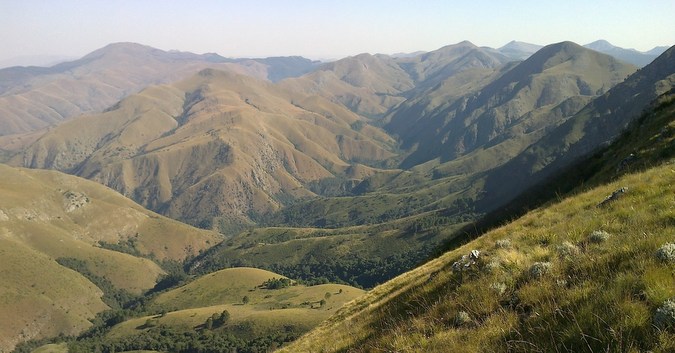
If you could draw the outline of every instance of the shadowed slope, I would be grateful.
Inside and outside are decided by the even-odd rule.
[[[674,348],[675,333],[672,329],[673,317],[660,316],[675,296],[673,260],[665,250],[672,241],[672,222],[675,210],[672,204],[674,142],[673,95],[658,102],[627,134],[589,162],[596,165],[580,168],[586,179],[599,186],[584,192],[584,183],[577,184],[576,193],[525,215],[380,286],[348,305],[321,326],[280,351],[284,352],[471,351],[507,352],[600,351],[637,351],[671,352]],[[639,157],[619,170],[615,168],[622,151],[634,150]],[[625,193],[608,203],[602,201],[621,187]],[[468,261],[468,255],[473,250],[479,250],[477,261]]]
[[[488,192],[485,202],[491,204],[509,200],[526,188],[542,180],[587,154],[617,137],[630,122],[638,118],[645,107],[658,96],[672,89],[675,84],[675,47],[672,47],[647,66],[637,72],[588,105],[563,124],[529,147],[507,164],[495,171],[488,177],[485,188]]]
[[[406,103],[391,115],[386,130],[401,137],[404,147],[416,149],[404,162],[403,166],[409,167],[439,157],[444,161],[451,160],[482,147],[488,147],[510,139],[524,139],[520,149],[542,136],[545,130],[557,125],[563,120],[577,111],[593,97],[603,93],[635,70],[633,66],[623,64],[608,56],[589,50],[570,42],[563,42],[545,47],[517,66],[504,69],[499,77],[483,83],[474,79],[474,93],[459,96],[455,94],[444,94],[441,90],[451,89],[457,85],[439,86],[438,91]]]

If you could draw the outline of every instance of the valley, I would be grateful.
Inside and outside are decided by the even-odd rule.
[[[534,343],[541,352],[587,344],[595,349],[668,351],[673,334],[668,328],[658,331],[649,324],[654,312],[674,295],[670,269],[650,255],[672,240],[673,87],[675,83],[674,47],[653,54],[629,52],[600,41],[583,46],[568,41],[541,46],[515,41],[495,50],[465,41],[432,51],[399,56],[362,54],[324,63],[297,57],[237,59],[162,50],[131,43],[114,43],[77,60],[46,68],[0,69],[0,252],[3,256],[0,313],[12,319],[0,325],[1,352],[62,351],[251,351],[440,351],[454,345],[475,351],[528,351]],[[590,315],[614,300],[616,315],[603,317],[613,336],[595,326]],[[608,209],[593,207],[623,185],[630,192]],[[482,255],[458,272],[452,264],[476,248]],[[545,263],[553,270],[538,278],[527,277],[533,265]],[[588,239],[595,229],[613,235],[605,243]],[[591,333],[600,343],[579,342],[576,330]],[[637,322],[621,322],[621,312],[631,312]],[[571,325],[578,313],[584,323]],[[621,246],[625,237],[636,247]]]

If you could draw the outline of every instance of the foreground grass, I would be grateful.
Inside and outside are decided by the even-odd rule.
[[[625,176],[615,182],[563,200],[552,206],[531,212],[518,220],[376,288],[350,304],[321,326],[281,351],[286,352],[364,352],[368,351],[485,352],[637,352],[641,351],[668,352],[675,350],[675,333],[655,327],[653,318],[656,311],[667,299],[675,298],[675,267],[658,259],[654,254],[663,244],[675,242],[675,184],[675,166],[671,163],[637,174]],[[453,271],[452,264],[474,249],[482,251],[477,263],[461,271]],[[628,193],[605,207],[596,207],[608,195],[620,187],[628,187]],[[592,235],[594,231],[605,231],[609,237]]]

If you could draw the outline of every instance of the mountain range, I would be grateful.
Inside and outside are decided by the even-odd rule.
[[[186,77],[203,68],[217,68],[244,73],[264,79],[277,80],[290,75],[295,75],[309,71],[316,63],[306,59],[294,57],[284,58],[250,59],[227,59],[214,54],[197,55],[190,53],[173,51],[169,52],[133,43],[115,43],[95,51],[77,60],[61,63],[51,67],[11,67],[0,70],[0,136],[34,131],[84,113],[99,112],[107,108],[126,96],[137,92],[149,85],[170,82]]]
[[[2,243],[4,293],[0,311],[13,319],[0,326],[3,352],[28,339],[77,334],[90,327],[79,346],[69,342],[71,349],[86,351],[99,344],[148,350],[131,344],[138,336],[153,337],[163,329],[199,340],[216,337],[204,329],[207,318],[227,310],[234,321],[215,330],[222,334],[243,333],[247,340],[228,343],[248,348],[264,336],[269,345],[285,344],[329,316],[327,303],[339,307],[362,293],[345,283],[369,289],[421,264],[436,253],[450,249],[446,255],[359,298],[296,346],[301,352],[322,349],[355,350],[360,345],[396,350],[443,342],[402,336],[405,341],[381,344],[406,329],[398,312],[417,299],[438,301],[434,291],[450,286],[458,298],[491,283],[471,282],[462,288],[450,266],[471,248],[500,256],[512,280],[502,280],[506,291],[528,299],[520,285],[540,287],[523,279],[524,268],[538,261],[575,271],[554,256],[565,240],[588,252],[580,231],[547,227],[535,220],[553,212],[572,213],[568,206],[527,216],[522,222],[459,248],[486,229],[590,182],[594,186],[621,178],[639,191],[628,199],[638,207],[651,207],[642,202],[658,194],[624,173],[667,163],[672,156],[672,92],[675,81],[674,46],[643,66],[630,64],[606,43],[596,42],[585,47],[568,41],[541,47],[514,41],[499,49],[480,47],[466,41],[428,52],[392,56],[363,54],[324,64],[301,58],[229,59],[213,54],[167,52],[131,43],[112,44],[78,60],[48,68],[12,68],[0,70],[0,162],[0,231]],[[516,313],[500,316],[468,306],[469,326],[452,329],[489,328],[488,320],[511,320],[525,308],[513,303]],[[343,284],[265,292],[273,277],[301,280],[305,285],[334,282]],[[640,218],[664,242],[669,207],[663,212]],[[295,321],[279,336],[285,310],[315,315],[308,321]],[[446,322],[445,313],[457,315],[461,299],[435,314],[419,310],[420,317]],[[667,189],[668,167],[646,171],[643,177]],[[313,340],[332,327],[340,327],[340,338],[328,347]],[[372,329],[382,334],[349,336],[342,319],[354,317],[364,334]],[[653,311],[665,300],[667,291],[634,307]],[[516,251],[492,249],[491,244],[508,233]],[[246,276],[256,280],[224,297],[218,295]],[[584,207],[611,187],[605,186],[584,196]],[[395,326],[378,326],[380,305]],[[521,332],[531,341],[536,321]],[[608,231],[626,233],[622,225],[609,225]],[[56,280],[47,286],[40,278],[46,274]],[[255,303],[240,309],[243,296]],[[622,134],[627,130],[641,134],[641,139]],[[649,242],[644,251],[655,251],[656,244]],[[70,291],[62,285],[71,284],[79,289]]]
[[[548,188],[557,188],[564,184],[575,185],[563,193],[551,195],[546,204],[483,234],[479,237],[377,287],[346,306],[315,329],[278,352],[352,352],[407,351],[441,352],[488,351],[493,352],[614,351],[649,350],[657,352],[673,351],[675,315],[670,314],[675,294],[672,253],[665,255],[672,246],[672,220],[675,213],[672,203],[675,117],[674,91],[658,96],[619,139],[547,183]],[[632,150],[636,157],[626,164],[624,156]],[[584,175],[581,182],[570,182],[569,177]],[[617,190],[625,193],[606,202]]]

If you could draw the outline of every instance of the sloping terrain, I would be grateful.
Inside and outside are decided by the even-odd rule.
[[[586,172],[595,187],[586,191],[581,183],[575,194],[533,211],[376,288],[347,306],[319,327],[280,352],[362,352],[379,351],[472,352],[479,351],[502,352],[642,351],[669,352],[675,350],[675,317],[672,310],[675,293],[673,234],[675,175],[673,160],[675,156],[675,102],[672,95],[664,97],[618,141],[598,155]],[[629,163],[617,170],[617,161],[625,150],[634,150],[640,157],[641,168]]]
[[[402,163],[402,167],[410,167],[437,158],[447,162],[480,148],[486,148],[507,141],[510,150],[519,145],[523,148],[542,136],[544,132],[578,111],[595,96],[601,95],[635,71],[635,67],[623,64],[608,56],[589,50],[570,42],[563,42],[545,47],[521,63],[486,82],[473,78],[467,81],[474,85],[468,94],[460,96],[447,92],[457,88],[457,84],[449,84],[405,103],[388,117],[387,131],[399,137],[404,147],[415,151]],[[525,140],[518,144],[516,140]]]
[[[587,48],[610,55],[622,61],[633,64],[638,67],[643,67],[652,62],[657,57],[663,53],[667,47],[659,47],[647,52],[641,52],[634,49],[626,49],[615,46],[605,40],[599,40],[585,45],[583,46]]]
[[[484,184],[488,196],[482,201],[487,204],[499,204],[511,199],[533,184],[540,182],[602,145],[608,143],[614,139],[634,120],[638,118],[643,110],[657,97],[671,90],[675,85],[675,47],[671,47],[650,64],[632,75],[608,92],[592,102],[579,112],[507,163],[490,174]]]
[[[109,186],[151,209],[169,216],[210,228],[215,217],[222,217],[224,224],[246,224],[256,215],[276,210],[287,201],[315,195],[308,184],[325,178],[340,176],[345,179],[361,179],[375,170],[360,164],[373,164],[391,157],[393,140],[380,130],[365,123],[363,118],[338,105],[321,98],[286,91],[275,85],[249,77],[215,70],[205,70],[189,79],[172,85],[151,87],[120,102],[105,113],[77,118],[57,126],[40,138],[21,155],[14,158],[13,163],[34,168],[53,168],[82,176]]]
[[[458,72],[436,87],[401,104],[386,117],[390,121],[384,128],[400,140],[404,149],[410,151],[401,165],[405,170],[374,174],[353,189],[351,197],[318,199],[286,208],[272,222],[283,222],[295,226],[314,226],[326,224],[331,227],[387,221],[406,216],[442,209],[453,209],[459,214],[487,212],[500,204],[496,202],[482,203],[474,209],[474,201],[491,196],[483,193],[484,177],[494,169],[506,163],[575,114],[594,98],[625,78],[635,67],[621,63],[606,55],[589,50],[570,42],[564,42],[545,47],[524,62],[508,64],[498,69],[469,69]],[[531,185],[529,180],[516,178],[508,181]],[[590,148],[599,146],[590,142]],[[351,220],[349,214],[358,215]],[[466,81],[459,80],[466,74]]]
[[[463,74],[456,81],[469,80],[470,75],[481,77],[483,70],[489,73],[509,60],[500,54],[476,46],[467,41],[447,46],[431,52],[411,56],[397,57],[363,54],[322,65],[313,72],[302,77],[284,80],[280,84],[286,89],[324,97],[341,103],[354,112],[373,119],[381,118],[392,109],[406,100],[427,90],[456,75]],[[456,90],[466,94],[466,87],[455,87]]]
[[[236,72],[274,81],[291,76],[298,76],[309,71],[317,64],[304,58],[227,59],[214,54],[199,55],[190,53],[172,51],[168,52],[133,43],[115,43],[95,51],[78,60],[63,63],[50,67],[13,67],[0,70],[0,136],[30,132],[84,113],[100,112],[121,99],[150,85],[175,81],[190,76],[203,68],[214,68]]]
[[[117,351],[152,349],[171,352],[218,351],[228,350],[266,351],[294,339],[316,326],[345,304],[363,294],[363,290],[344,285],[326,284],[307,287],[275,273],[252,268],[232,268],[205,275],[184,285],[163,293],[149,300],[143,313],[100,331],[65,343],[70,352],[87,352],[96,349],[106,351],[113,347]]]
[[[504,55],[513,59],[520,60],[524,60],[542,48],[543,46],[535,44],[527,43],[514,40],[501,47],[496,49],[500,53]]]
[[[115,288],[135,293],[153,287],[163,271],[157,264],[140,255],[162,259],[181,260],[217,243],[221,239],[214,233],[193,228],[150,212],[100,184],[58,172],[21,169],[0,165],[0,250],[3,259],[0,263],[0,280],[3,284],[0,290],[0,314],[5,318],[0,325],[0,349],[4,351],[23,340],[63,334],[74,335],[92,324],[88,321],[97,313],[108,307],[101,300],[103,292],[85,277],[62,264],[76,262],[82,264],[81,270],[107,280]],[[125,249],[128,254],[107,249]]]

